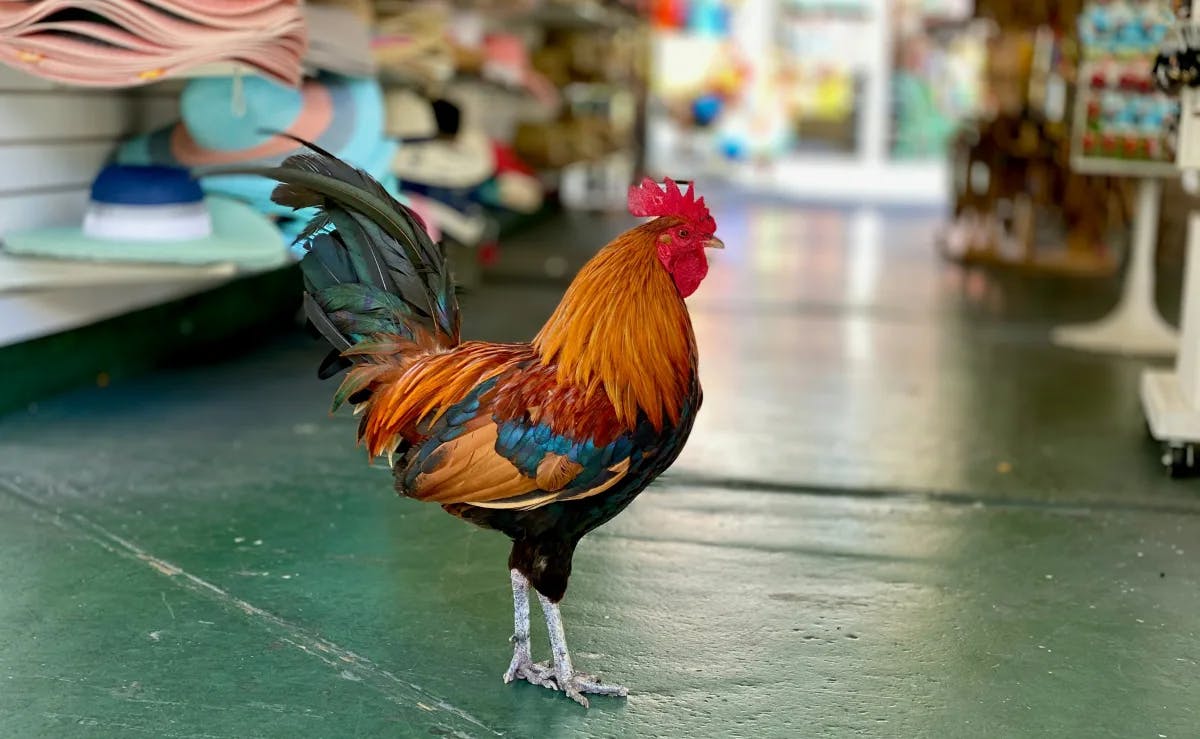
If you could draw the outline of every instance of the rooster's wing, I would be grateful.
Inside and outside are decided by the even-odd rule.
[[[405,455],[396,470],[397,489],[412,498],[444,504],[467,504],[484,508],[526,510],[558,502],[577,500],[603,493],[622,481],[643,456],[651,452],[658,435],[645,423],[632,430],[617,427],[614,412],[603,394],[591,398],[556,385],[552,371],[529,359],[474,385],[439,416]]]

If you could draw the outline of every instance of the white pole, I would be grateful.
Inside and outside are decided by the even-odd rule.
[[[1177,373],[1181,392],[1185,401],[1193,408],[1200,407],[1200,299],[1196,298],[1200,290],[1200,214],[1192,214],[1189,220],[1185,275],[1183,290],[1181,330],[1182,337],[1177,365]]]
[[[869,5],[872,21],[870,27],[873,38],[870,46],[871,54],[867,64],[868,71],[864,86],[864,99],[857,130],[860,160],[873,169],[883,166],[888,156],[890,109],[890,96],[893,44],[891,15],[891,4],[885,0],[876,0]]]

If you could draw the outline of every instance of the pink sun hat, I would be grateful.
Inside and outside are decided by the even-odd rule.
[[[205,65],[234,60],[286,85],[298,84],[307,40],[305,23],[296,0],[252,0],[225,4],[190,0],[154,0],[146,3],[133,0],[45,0],[41,2],[0,2],[0,61],[46,79],[72,84],[103,87],[127,87],[185,73]]]

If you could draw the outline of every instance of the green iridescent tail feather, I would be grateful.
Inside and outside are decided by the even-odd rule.
[[[306,289],[304,302],[307,318],[335,350],[321,366],[321,377],[331,376],[350,364],[342,353],[370,337],[395,336],[419,344],[451,346],[459,343],[460,315],[452,279],[441,248],[431,240],[419,216],[391,196],[375,179],[310,143],[299,140],[309,150],[288,157],[277,167],[222,168],[220,174],[258,174],[281,182],[271,197],[275,202],[298,210],[313,207],[319,209],[297,241],[308,250],[301,263]]]

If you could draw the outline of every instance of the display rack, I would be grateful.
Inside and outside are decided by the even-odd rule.
[[[1095,323],[1057,327],[1051,339],[1060,346],[1087,351],[1147,356],[1170,356],[1178,350],[1178,334],[1160,315],[1154,302],[1154,258],[1157,241],[1163,178],[1179,174],[1165,132],[1171,128],[1170,113],[1158,114],[1163,96],[1153,89],[1151,76],[1155,47],[1101,55],[1099,42],[1089,45],[1086,32],[1083,46],[1086,62],[1081,65],[1073,125],[1071,166],[1076,172],[1137,179],[1138,184],[1128,265],[1119,302],[1110,314]],[[1160,2],[1162,12],[1171,13],[1171,2]]]
[[[1154,258],[1157,241],[1162,185],[1160,177],[1139,177],[1130,257],[1118,305],[1111,313],[1095,323],[1057,327],[1052,333],[1052,340],[1060,346],[1087,351],[1148,356],[1169,356],[1178,349],[1178,333],[1159,315],[1154,299]]]

